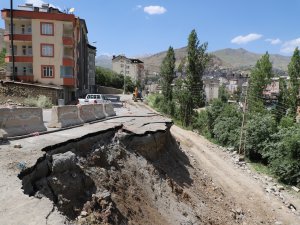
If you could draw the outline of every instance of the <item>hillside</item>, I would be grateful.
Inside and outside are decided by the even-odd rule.
[[[216,65],[235,69],[249,67],[255,65],[256,61],[262,56],[261,54],[253,53],[241,48],[239,49],[231,49],[227,48],[229,49],[224,49],[213,52],[211,52],[213,59],[213,64]],[[148,57],[143,58],[140,60],[144,61],[145,67],[147,70],[158,72],[161,63],[163,59],[166,55],[166,52],[161,52]],[[273,67],[277,69],[287,71],[287,66],[290,60],[290,57],[283,56],[275,54],[277,55],[270,55],[273,63]],[[182,59],[186,56],[188,48],[184,47],[179,49],[175,49],[176,61],[176,65],[179,65]]]
[[[96,61],[95,62],[96,66],[100,66],[108,69],[112,69],[112,56],[105,55],[101,55],[96,57]]]
[[[253,53],[241,48],[237,49],[233,49],[227,48],[228,49],[219,50],[211,53],[213,54],[219,58],[225,63],[230,65],[234,68],[254,66],[259,58],[263,55],[261,54]],[[276,54],[271,54],[270,57],[272,63],[274,68],[286,71],[287,69],[287,65],[288,65],[290,61],[290,57],[288,57]]]

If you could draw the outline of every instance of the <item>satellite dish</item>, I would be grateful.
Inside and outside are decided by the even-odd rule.
[[[75,9],[76,8],[70,8],[69,11],[69,13],[74,13]]]

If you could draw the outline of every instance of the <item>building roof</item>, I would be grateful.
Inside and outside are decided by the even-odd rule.
[[[112,59],[113,60],[123,59],[121,58],[129,60],[131,63],[144,63],[144,62],[138,59],[134,58],[128,58],[123,55],[114,56],[116,55],[114,55]]]
[[[95,50],[96,50],[96,47],[89,44],[88,45],[87,44],[88,48]]]
[[[75,18],[75,15],[61,12],[57,9],[50,7],[46,9],[47,8],[44,8],[34,7],[33,10],[25,10],[13,9],[13,14],[14,18],[31,19],[41,19],[52,20],[67,21],[71,21],[73,22]],[[10,18],[10,9],[5,9],[5,8],[1,10],[1,14],[3,19],[8,18]]]

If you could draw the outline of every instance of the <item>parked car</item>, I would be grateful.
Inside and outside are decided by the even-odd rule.
[[[110,101],[106,99],[104,95],[100,94],[87,94],[85,98],[83,99],[79,98],[78,100],[78,104],[84,105],[85,104],[89,104],[106,103],[110,103]]]

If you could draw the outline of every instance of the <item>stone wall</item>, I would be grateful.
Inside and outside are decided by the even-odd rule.
[[[55,86],[53,87],[37,84],[31,84],[18,82],[6,81],[0,81],[0,95],[16,97],[26,97],[24,98],[31,97],[36,97],[40,95],[44,95],[52,100],[52,104],[57,104],[59,99],[63,97],[63,89],[64,88]]]
[[[122,89],[118,89],[110,87],[103,86],[97,85],[97,93],[104,94],[122,94],[123,92],[123,90]]]

